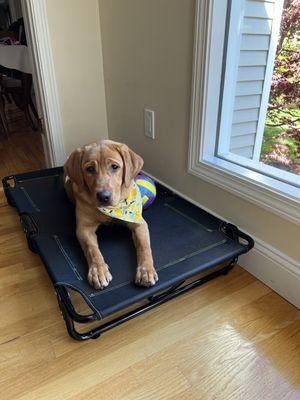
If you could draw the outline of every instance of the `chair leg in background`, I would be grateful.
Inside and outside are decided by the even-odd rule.
[[[3,98],[1,94],[0,97],[0,116],[1,120],[4,130],[5,133],[7,137],[7,140],[9,137],[9,130],[8,123],[6,118],[5,109],[5,103]]]

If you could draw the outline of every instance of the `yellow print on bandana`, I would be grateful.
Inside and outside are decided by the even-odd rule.
[[[140,223],[142,222],[142,209],[143,205],[141,196],[140,191],[136,183],[134,181],[131,191],[129,195],[126,199],[122,201],[115,207],[98,207],[99,211],[108,216],[114,218],[127,222]]]

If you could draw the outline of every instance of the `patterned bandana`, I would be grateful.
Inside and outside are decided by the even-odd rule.
[[[108,216],[114,218],[127,222],[140,223],[142,222],[142,208],[143,206],[140,191],[136,183],[134,181],[131,191],[129,195],[126,199],[122,201],[115,207],[98,207],[99,211]]]

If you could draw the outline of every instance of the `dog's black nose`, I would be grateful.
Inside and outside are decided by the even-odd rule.
[[[105,204],[106,205],[110,202],[112,193],[110,191],[106,190],[101,190],[97,192],[97,199],[101,204]]]

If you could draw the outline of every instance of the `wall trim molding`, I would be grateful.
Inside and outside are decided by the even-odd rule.
[[[65,162],[66,156],[63,134],[63,128],[61,116],[53,58],[48,24],[46,4],[45,0],[21,0],[25,20],[27,27],[27,38],[30,45],[33,61],[33,72],[36,84],[38,88],[37,92],[43,118],[42,124],[46,139],[44,142],[46,153],[46,159],[48,166],[57,166],[61,165]]]
[[[271,288],[280,295],[295,306],[300,309],[300,261],[295,260],[271,245],[261,239],[246,231],[240,226],[239,228],[252,237],[255,242],[255,247],[250,252],[239,257],[239,264],[251,274]],[[225,221],[230,222],[223,217],[177,190],[151,174],[145,171],[143,172],[151,177],[156,181],[186,200],[199,207],[218,218]]]
[[[255,248],[250,252],[244,255],[240,256],[239,262],[242,267],[257,278],[299,309],[300,309],[300,263],[279,250],[260,239],[256,238],[252,235],[252,236],[255,241]]]

